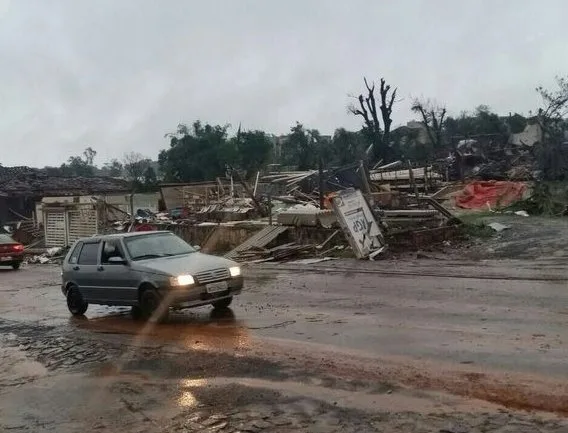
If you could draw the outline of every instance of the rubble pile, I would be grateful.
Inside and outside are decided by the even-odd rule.
[[[248,184],[238,172],[231,171],[227,178],[207,182],[161,185],[160,199],[155,207],[134,207],[132,194],[129,207],[112,205],[102,196],[43,205],[44,221],[21,219],[13,232],[27,247],[29,263],[51,263],[60,260],[64,250],[44,249],[54,245],[67,246],[80,236],[108,233],[165,229],[174,231],[192,244],[194,235],[207,242],[207,248],[217,252],[228,252],[227,257],[242,262],[323,259],[326,255],[349,250],[355,257],[369,259],[380,256],[389,244],[407,236],[413,239],[445,239],[444,230],[461,223],[454,210],[487,208],[492,211],[526,198],[531,193],[526,181],[535,177],[531,149],[523,144],[502,143],[481,138],[470,138],[459,141],[454,152],[449,157],[431,164],[418,166],[408,161],[397,161],[368,168],[362,161],[334,169],[298,171],[271,171],[255,177],[254,184]],[[48,227],[42,227],[48,212],[58,206],[65,215],[65,237],[56,239]],[[226,228],[238,231],[240,225],[261,227],[257,234],[246,233],[250,238],[239,244],[244,237],[229,235]],[[39,190],[42,174],[32,173],[32,185]],[[212,237],[211,226],[223,227]],[[99,179],[99,188],[112,188]],[[322,236],[333,238],[333,242],[322,242]],[[282,236],[289,229],[295,236]],[[15,188],[19,185],[15,181],[10,184]]]
[[[34,254],[34,250],[26,249],[27,254],[25,259],[25,263],[30,264],[61,264],[66,255],[68,251],[68,248],[63,248],[56,247],[52,248],[49,248],[38,254]]]
[[[529,145],[522,142],[505,142],[498,136],[484,136],[460,140],[457,144],[455,153],[447,157],[445,161],[448,172],[448,180],[464,180],[468,179],[514,181],[528,181],[535,180],[538,176],[533,149],[535,144]]]
[[[253,247],[239,253],[234,259],[240,262],[250,262],[282,261],[307,255],[312,255],[315,251],[315,246],[311,245],[302,245],[292,242],[268,249],[260,247]]]

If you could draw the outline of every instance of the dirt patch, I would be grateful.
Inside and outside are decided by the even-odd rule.
[[[568,257],[568,248],[566,244],[566,234],[568,230],[568,217],[540,217],[534,216],[524,217],[515,215],[499,214],[483,214],[469,218],[473,224],[480,224],[483,228],[484,236],[480,237],[470,236],[469,241],[458,245],[455,254],[462,254],[471,259],[480,260],[492,258],[497,259],[527,259],[560,258]],[[488,236],[486,227],[495,221],[510,228],[498,233],[493,232]],[[454,252],[446,249],[446,253],[452,255]]]
[[[418,361],[402,357],[366,358],[354,352],[347,352],[343,354],[326,352],[324,347],[318,348],[318,357],[309,354],[298,345],[289,345],[284,350],[286,354],[282,359],[283,364],[309,372],[317,371],[321,375],[328,375],[339,380],[346,377],[371,383],[386,383],[394,381],[398,384],[416,389],[429,390],[437,390],[474,400],[490,402],[511,409],[556,413],[564,416],[568,415],[568,384],[565,380],[526,374],[484,370],[479,372],[474,366],[464,365],[458,368],[453,364],[434,363],[430,361]],[[268,343],[262,350],[275,352]],[[279,345],[282,354],[283,347]]]

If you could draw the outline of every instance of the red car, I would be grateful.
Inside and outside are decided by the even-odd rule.
[[[15,241],[8,235],[4,234],[0,234],[0,266],[10,266],[15,270],[19,269],[24,257],[24,246],[21,244]]]

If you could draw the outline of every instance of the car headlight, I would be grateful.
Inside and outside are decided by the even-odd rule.
[[[241,275],[241,271],[240,267],[236,266],[237,267],[233,267],[229,268],[230,276],[232,277],[236,277]]]
[[[170,282],[172,286],[184,286],[191,285],[195,283],[194,278],[190,275],[181,275],[179,276],[170,278]]]

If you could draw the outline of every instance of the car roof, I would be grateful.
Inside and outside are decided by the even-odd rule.
[[[156,234],[174,234],[170,231],[164,230],[158,231],[150,231],[130,232],[116,233],[101,235],[95,235],[91,237],[87,237],[79,239],[78,241],[87,242],[93,242],[108,239],[115,239],[128,238],[142,236],[146,236]]]

